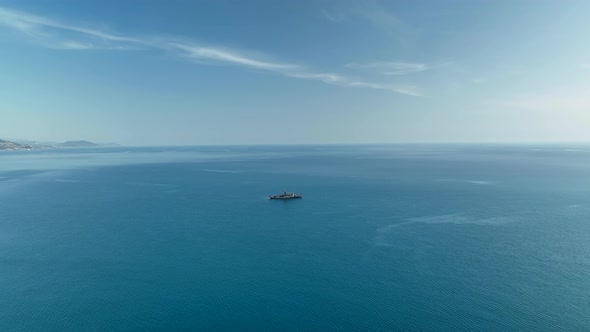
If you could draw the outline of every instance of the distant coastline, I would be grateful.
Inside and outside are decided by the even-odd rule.
[[[12,141],[0,139],[0,151],[19,151],[42,150],[50,149],[69,148],[89,148],[108,147],[121,146],[115,143],[101,144],[88,141],[84,140],[70,141],[59,143],[46,143],[30,141]]]

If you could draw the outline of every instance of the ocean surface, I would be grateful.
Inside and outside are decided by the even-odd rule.
[[[82,149],[0,153],[0,331],[163,331],[168,330],[239,331],[590,331],[590,145],[377,145],[373,146],[289,146],[129,148]],[[303,200],[272,201],[266,196],[285,191],[303,193]]]

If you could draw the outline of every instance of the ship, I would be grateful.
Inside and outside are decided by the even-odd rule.
[[[291,192],[284,192],[281,194],[275,195],[271,195],[270,194],[269,199],[284,199],[282,200],[289,199],[301,199],[302,197],[302,195]]]

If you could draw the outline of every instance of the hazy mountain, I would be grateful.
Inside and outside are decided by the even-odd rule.
[[[70,147],[74,148],[83,147],[97,147],[100,145],[89,141],[82,140],[78,140],[80,141],[69,141],[59,144],[60,147]]]
[[[99,144],[84,140],[71,141],[67,141],[62,143],[48,142],[41,142],[26,140],[4,140],[0,139],[0,150],[39,150],[43,149],[66,148],[80,148],[103,147],[119,147],[120,145],[115,143],[111,143]]]
[[[17,143],[10,141],[0,139],[0,150],[27,150],[31,149],[31,146]]]

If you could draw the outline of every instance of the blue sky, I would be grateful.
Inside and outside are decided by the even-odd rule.
[[[590,141],[590,26],[588,1],[482,1],[169,1],[80,1],[74,0],[0,1],[0,137],[53,141],[81,139],[136,145],[310,143],[479,142],[513,142]]]

